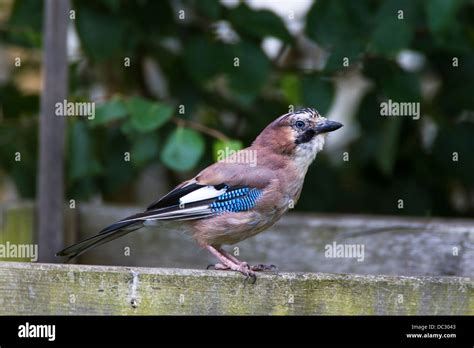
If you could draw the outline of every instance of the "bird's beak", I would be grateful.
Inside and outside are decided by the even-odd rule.
[[[336,130],[342,127],[343,126],[341,123],[333,121],[327,120],[325,120],[321,122],[317,124],[317,125],[314,129],[317,135],[318,134],[319,134],[331,132]]]

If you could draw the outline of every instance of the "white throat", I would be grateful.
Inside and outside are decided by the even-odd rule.
[[[299,144],[295,150],[295,155],[294,162],[296,166],[299,171],[305,174],[309,166],[314,160],[318,152],[322,150],[325,144],[326,134],[320,134],[315,136],[312,140],[306,143]]]

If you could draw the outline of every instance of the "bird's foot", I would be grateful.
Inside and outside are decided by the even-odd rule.
[[[219,270],[231,270],[239,272],[245,276],[247,281],[250,277],[253,280],[252,284],[256,282],[256,277],[255,273],[248,264],[248,263],[237,260],[235,257],[226,257],[221,250],[217,249],[212,246],[208,245],[206,248],[221,262],[214,265],[214,269]]]
[[[229,270],[236,271],[240,273],[246,277],[246,279],[252,278],[252,285],[256,280],[256,276],[254,271],[249,266],[246,262],[242,262],[244,263],[238,264],[235,263],[231,264],[225,265],[221,263],[211,264],[207,266],[207,269],[222,270]]]
[[[218,270],[229,270],[230,268],[230,267],[225,265],[221,263],[217,263],[215,264],[209,264],[206,268],[207,270],[211,269]]]
[[[254,271],[247,265],[249,264],[240,264],[234,269],[232,270],[239,272],[246,277],[246,281],[250,279],[251,279],[251,283],[254,284],[256,281],[256,275]]]
[[[278,267],[272,264],[269,265],[265,264],[257,264],[250,267],[251,270],[257,272],[263,272],[268,271],[278,275],[279,272]]]

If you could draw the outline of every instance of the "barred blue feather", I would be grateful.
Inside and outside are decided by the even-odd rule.
[[[232,187],[226,184],[214,185],[203,185],[193,183],[179,188],[172,191],[160,200],[151,204],[145,212],[133,215],[119,221],[105,228],[96,235],[63,250],[57,254],[61,256],[68,256],[69,259],[79,255],[90,248],[104,243],[142,227],[144,223],[156,220],[190,220],[211,218],[217,215],[228,212],[238,212],[250,210],[255,206],[257,201],[262,194],[262,190],[254,188],[244,187]]]
[[[218,197],[216,201],[210,204],[211,211],[214,213],[235,212],[246,211],[251,209],[255,206],[258,199],[262,194],[261,190],[254,188],[251,189],[247,187],[240,188],[230,191],[226,192]]]

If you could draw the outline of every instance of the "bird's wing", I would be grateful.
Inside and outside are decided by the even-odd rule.
[[[168,206],[174,202],[187,192],[189,193],[193,191],[197,188],[196,184],[197,184],[195,179],[191,179],[193,180],[186,181],[180,184],[167,194],[159,199],[150,204],[147,208],[147,210],[151,210]]]
[[[248,169],[237,166],[216,163],[203,171],[196,177],[178,186],[162,198],[149,206],[145,212],[133,215],[108,226],[96,235],[69,247],[57,253],[58,256],[66,256],[69,260],[94,247],[122,236],[143,227],[144,222],[155,220],[192,220],[205,218],[228,212],[237,212],[252,209],[257,203],[265,188],[272,178],[272,172],[267,170],[252,170],[249,174]]]
[[[137,221],[164,220],[185,220],[200,219],[227,212],[236,212],[248,210],[255,206],[263,191],[273,177],[272,171],[254,170],[252,172],[242,172],[241,166],[223,165],[216,163],[199,174],[193,179],[178,186],[163,197],[149,206],[146,211],[129,217],[118,222],[122,224]]]

